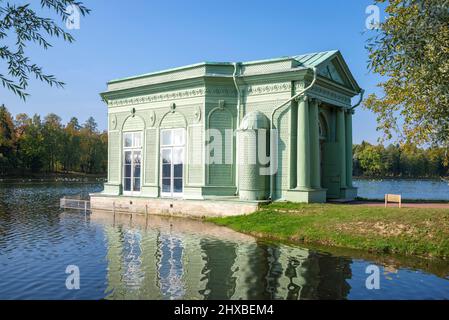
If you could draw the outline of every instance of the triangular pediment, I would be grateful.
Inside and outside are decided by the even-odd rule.
[[[360,92],[361,89],[355,80],[341,54],[339,51],[330,51],[326,52],[302,55],[294,57],[302,66],[309,67],[316,67],[318,75],[323,77],[347,88],[357,93]]]
[[[327,61],[321,65],[319,67],[317,70],[318,74],[331,80],[343,85],[350,85],[348,80],[347,78],[343,73],[340,67],[336,61],[335,62],[335,59],[331,61]]]

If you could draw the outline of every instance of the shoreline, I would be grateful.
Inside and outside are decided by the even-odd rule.
[[[406,180],[404,181],[411,180],[415,180],[436,181],[444,181],[449,183],[449,177],[445,176],[440,176],[414,177],[402,177],[386,176],[382,177],[370,176],[353,176],[353,180],[371,180],[375,181],[390,180]]]
[[[17,183],[40,182],[107,182],[107,174],[90,174],[75,172],[56,172],[58,173],[38,174],[20,175],[0,176],[0,183]]]
[[[309,204],[275,203],[266,206],[252,214],[244,216],[219,218],[209,218],[205,220],[231,229],[263,239],[292,242],[297,244],[320,245],[333,248],[362,250],[369,253],[384,254],[397,254],[411,257],[449,259],[449,208],[401,208],[403,209],[337,204],[325,204],[319,205]]]

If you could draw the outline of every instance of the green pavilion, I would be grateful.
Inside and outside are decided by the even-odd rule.
[[[324,202],[328,199],[354,199],[358,193],[352,182],[352,122],[353,108],[350,100],[363,92],[355,80],[339,51],[324,52],[248,62],[207,62],[110,81],[101,96],[108,107],[109,132],[108,162],[108,180],[102,193],[92,195],[92,205],[98,207],[113,206],[160,206],[160,210],[174,210],[174,203],[180,211],[193,210],[218,212],[226,210],[242,213],[251,211],[251,205],[266,201]],[[216,209],[219,204],[237,206],[241,209]]]

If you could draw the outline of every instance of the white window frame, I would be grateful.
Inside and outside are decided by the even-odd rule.
[[[169,129],[161,129],[160,132],[160,187],[160,191],[161,197],[166,198],[182,198],[184,194],[185,185],[186,149],[186,132],[185,128],[171,128]],[[182,149],[182,159],[183,163],[182,174],[182,192],[174,192],[174,174],[173,153],[175,149]],[[170,150],[171,156],[170,181],[170,192],[163,192],[163,159],[162,155],[164,149]],[[176,131],[182,132],[182,143],[175,144],[173,133]],[[163,144],[163,136],[164,132],[171,132],[172,137],[170,144]]]
[[[123,173],[122,175],[123,195],[134,196],[138,196],[141,194],[143,174],[143,131],[127,131],[123,132],[122,143],[122,169]],[[140,152],[140,160],[141,158],[140,167],[139,191],[134,191],[134,152]],[[125,189],[125,156],[126,152],[131,152],[131,174],[130,178],[131,182],[131,190],[127,191]],[[130,134],[132,135],[131,142],[132,146],[126,146],[125,143],[126,136]],[[136,144],[137,139],[134,138],[139,135],[140,145]]]

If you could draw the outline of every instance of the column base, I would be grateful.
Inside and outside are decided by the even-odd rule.
[[[326,199],[327,189],[315,189],[302,188],[298,189],[291,189],[286,192],[285,200],[293,202],[308,203],[325,203]]]
[[[105,183],[104,186],[104,190],[100,193],[107,195],[120,195],[122,191],[122,188],[121,184],[117,183]]]
[[[357,196],[357,191],[358,189],[354,187],[347,187],[345,188],[341,188],[340,191],[340,197],[341,199],[350,200],[354,200]]]

